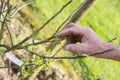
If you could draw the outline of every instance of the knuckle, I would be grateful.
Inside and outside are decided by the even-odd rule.
[[[86,32],[88,33],[92,33],[93,31],[90,27],[86,27]]]
[[[70,33],[72,33],[76,32],[76,28],[74,27],[72,27],[68,29]]]
[[[75,26],[75,24],[74,23],[70,23],[69,26]]]
[[[69,50],[72,51],[72,46],[69,45]]]

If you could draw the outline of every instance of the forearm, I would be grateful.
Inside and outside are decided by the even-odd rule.
[[[95,55],[95,57],[108,59],[111,59],[120,61],[120,50],[118,49],[114,49],[111,51],[109,51],[102,54],[99,54]]]

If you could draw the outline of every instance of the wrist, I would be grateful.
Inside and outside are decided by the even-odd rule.
[[[111,44],[111,43],[105,43],[104,45],[106,46],[104,46],[102,51],[100,51],[100,53],[98,52],[98,54],[94,55],[95,57],[98,57],[98,58],[113,59],[113,60],[120,60],[120,51],[117,45],[114,44]],[[103,53],[102,52],[103,52]]]

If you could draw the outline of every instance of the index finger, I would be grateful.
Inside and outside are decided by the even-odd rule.
[[[58,34],[58,37],[65,37],[75,35],[84,35],[86,31],[85,32],[85,27],[79,27],[77,24],[76,26],[78,27],[73,27],[67,28],[62,31]]]

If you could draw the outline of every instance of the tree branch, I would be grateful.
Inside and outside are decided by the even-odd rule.
[[[52,39],[56,37],[55,36],[51,36],[51,37],[39,42],[28,44],[22,47],[27,47],[33,45],[38,45],[43,43],[48,42]]]
[[[72,11],[71,15],[67,16],[69,17],[63,21],[63,22],[53,34],[52,36],[42,41],[34,43],[28,44],[22,47],[27,47],[33,45],[38,45],[43,43],[48,42],[52,39],[56,38],[56,35],[60,29],[70,18],[73,13]]]
[[[42,29],[50,22],[63,11],[65,8],[66,7],[73,1],[71,0],[69,0],[58,12],[47,21],[38,29],[33,33],[20,42],[12,47],[8,50],[5,51],[8,52],[15,49],[19,46],[26,42],[28,40],[34,35],[36,35],[34,34],[38,32]]]
[[[4,17],[4,11],[7,3],[5,2],[7,1],[3,1],[3,3],[1,0],[1,5],[2,3],[0,13],[1,13],[0,17],[1,21],[2,21],[0,27],[1,25],[0,34],[0,44],[3,37],[4,28],[7,15],[8,15],[8,13],[9,9],[6,13]]]
[[[45,56],[34,52],[29,50],[26,48],[24,48],[25,50],[32,54],[34,54],[44,59],[46,58],[47,59],[71,59],[84,58],[90,56],[94,56],[99,54],[103,54],[107,52],[115,50],[114,48],[103,51],[94,53],[90,55],[86,56],[80,56],[82,55],[78,56],[80,55],[74,56],[69,56],[61,57],[49,56]]]
[[[1,3],[2,5],[1,5],[1,10],[0,10],[0,20],[2,21],[0,22],[1,23],[0,26],[1,26],[1,29],[0,29],[0,44],[3,37],[4,29],[6,23],[7,23],[7,17],[11,9],[11,6],[8,6],[8,5],[11,5],[9,3],[10,0],[3,1],[3,2],[1,1]],[[7,10],[6,10],[7,9]],[[6,11],[6,12],[5,11]]]
[[[6,22],[6,28],[8,32],[10,37],[11,45],[12,47],[14,45],[13,42],[12,36],[7,24]]]
[[[8,45],[0,44],[0,47],[5,47],[3,48],[9,49],[10,47]]]

